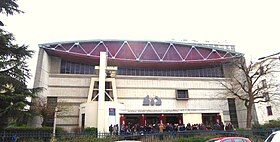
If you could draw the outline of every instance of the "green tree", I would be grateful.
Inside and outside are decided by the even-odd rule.
[[[0,129],[6,127],[9,123],[13,122],[17,125],[25,123],[29,119],[26,119],[32,116],[32,111],[27,107],[33,105],[27,100],[28,96],[32,98],[35,97],[34,93],[39,89],[28,89],[26,84],[28,79],[30,78],[30,71],[28,68],[27,59],[32,57],[33,51],[27,49],[27,45],[21,45],[15,44],[15,40],[14,35],[4,30],[0,26],[0,121]],[[0,13],[3,13],[7,15],[12,15],[16,12],[17,13],[21,13],[22,11],[18,9],[18,5],[16,4],[16,0],[0,0]]]
[[[220,83],[226,88],[227,92],[227,97],[234,97],[244,102],[247,111],[246,128],[252,128],[252,117],[254,103],[255,104],[267,102],[276,102],[280,97],[278,90],[280,85],[276,81],[273,73],[276,72],[279,67],[279,62],[277,58],[267,58],[257,62],[250,62],[246,64],[244,56],[238,59],[234,59],[231,63],[237,70],[232,70],[231,76],[223,82]]]
[[[13,15],[15,13],[23,13],[23,11],[19,10],[18,7],[19,7],[17,3],[15,2],[18,0],[1,0],[0,3],[0,13],[3,13],[7,15]]]
[[[2,13],[8,15],[13,15],[15,13],[23,13],[23,11],[19,10],[18,7],[19,7],[17,3],[15,2],[18,0],[1,0],[0,3],[0,13]],[[0,22],[0,26],[4,26],[3,22],[1,20]]]
[[[0,121],[0,127],[7,126],[9,122],[13,121],[17,124],[22,123],[27,117],[31,116],[30,111],[27,107],[28,105],[31,106],[30,102],[25,99],[28,97],[35,97],[34,93],[36,89],[28,89],[26,84],[28,79],[30,78],[30,71],[28,68],[26,60],[32,56],[33,52],[27,49],[27,46],[24,45],[20,46],[13,43],[15,39],[12,34],[0,29]]]

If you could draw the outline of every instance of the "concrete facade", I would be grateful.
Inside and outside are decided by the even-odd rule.
[[[109,125],[114,124],[122,125],[121,116],[128,114],[134,114],[141,115],[156,114],[160,115],[177,114],[182,116],[182,120],[184,124],[191,123],[191,124],[202,123],[203,114],[216,114],[220,116],[222,122],[227,123],[231,121],[227,97],[224,96],[225,88],[219,83],[226,78],[206,77],[186,77],[152,76],[141,76],[117,75],[106,79],[106,70],[107,66],[105,57],[100,56],[100,60],[105,62],[99,62],[98,74],[64,74],[60,73],[61,64],[62,58],[48,54],[43,48],[40,48],[37,69],[35,78],[34,87],[44,87],[44,91],[40,95],[43,97],[57,97],[58,105],[64,106],[64,110],[60,111],[57,115],[57,126],[62,127],[68,131],[73,131],[78,128],[82,127],[97,127],[99,132],[108,132]],[[94,82],[99,82],[99,91],[104,93],[105,86],[104,82],[112,82],[113,96],[113,101],[105,101],[103,102],[91,100],[93,91]],[[235,102],[239,127],[245,127],[246,123],[246,111],[242,103],[236,99]],[[161,99],[161,105],[151,105],[147,106],[143,105],[143,100],[148,95],[150,99],[157,97]],[[188,99],[180,100],[177,99],[177,90],[188,90]],[[230,73],[231,67],[227,65],[222,65],[226,76]],[[115,114],[110,117],[110,109],[114,108]],[[98,97],[103,100],[106,94],[102,93],[103,97]],[[36,125],[41,124],[38,118]],[[82,118],[83,113],[85,118]]]

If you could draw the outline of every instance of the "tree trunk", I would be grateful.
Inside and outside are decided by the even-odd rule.
[[[246,128],[251,129],[252,125],[251,121],[252,123],[252,105],[250,105],[252,104],[248,105],[247,110],[247,115]]]

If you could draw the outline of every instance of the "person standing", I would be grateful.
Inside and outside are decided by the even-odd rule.
[[[17,141],[17,136],[15,135],[12,136],[12,141],[15,142]]]
[[[113,130],[113,128],[112,123],[109,127],[110,136],[111,134],[112,136]]]
[[[164,124],[162,123],[160,123],[159,128],[159,139],[162,140],[163,140],[163,136],[164,128]]]

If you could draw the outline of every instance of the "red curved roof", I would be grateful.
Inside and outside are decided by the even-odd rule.
[[[116,40],[97,40],[93,41],[84,41],[62,42],[43,44],[38,45],[52,55],[60,57],[67,60],[71,60],[79,62],[94,64],[98,64],[99,55],[101,51],[107,52],[108,56],[108,65],[127,66],[138,67],[142,66],[159,67],[174,66],[172,67],[193,66],[207,66],[215,64],[219,64],[232,58],[239,57],[241,54],[233,51],[196,44],[185,43],[181,42],[174,42],[152,41],[138,41]]]

